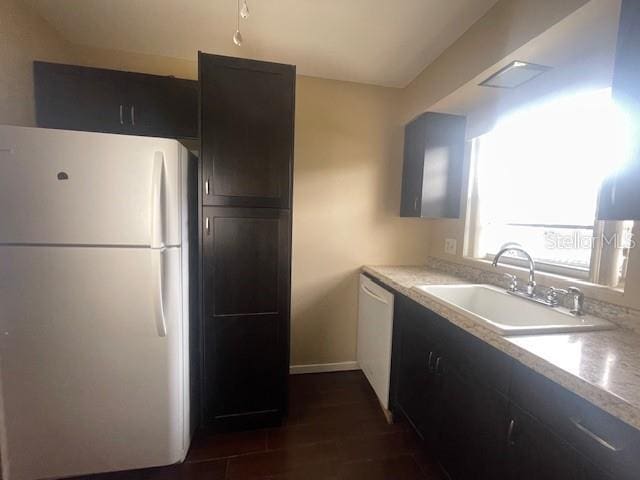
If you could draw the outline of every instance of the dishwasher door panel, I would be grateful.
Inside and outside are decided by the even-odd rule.
[[[389,410],[389,395],[391,356],[394,297],[392,293],[379,286],[366,276],[361,274],[359,289],[359,305],[357,359],[360,366],[377,395],[383,407]]]

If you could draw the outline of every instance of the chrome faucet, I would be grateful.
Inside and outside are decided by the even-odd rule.
[[[577,287],[571,286],[566,289],[561,289],[550,287],[547,291],[546,298],[550,306],[559,306],[558,294],[559,295],[571,296],[572,302],[572,306],[569,312],[577,316],[581,316],[584,315],[584,293]]]
[[[499,260],[504,253],[511,251],[516,251],[521,253],[527,258],[529,265],[529,276],[526,290],[526,294],[530,297],[534,297],[536,283],[535,280],[535,263],[530,254],[520,247],[514,246],[510,246],[502,249],[496,254],[492,263],[493,267],[497,267]],[[515,292],[517,289],[517,281],[510,275],[511,283],[509,291]]]
[[[566,289],[562,289],[551,287],[546,291],[544,295],[537,295],[535,292],[536,285],[535,278],[535,263],[530,254],[522,248],[518,246],[508,246],[503,248],[496,254],[492,263],[493,267],[497,267],[501,256],[510,251],[514,251],[519,252],[527,258],[529,265],[529,276],[526,290],[523,291],[518,288],[518,280],[516,276],[511,274],[505,274],[509,281],[508,293],[525,298],[532,301],[553,307],[558,307],[560,303],[557,295],[571,296],[572,302],[571,314],[578,316],[584,315],[584,294],[578,287],[571,286]]]

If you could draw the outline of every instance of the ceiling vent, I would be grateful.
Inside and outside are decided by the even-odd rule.
[[[509,64],[479,84],[481,86],[497,88],[515,88],[529,81],[547,71],[552,67],[520,61],[514,61]]]

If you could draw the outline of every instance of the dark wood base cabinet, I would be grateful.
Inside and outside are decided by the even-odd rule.
[[[546,429],[543,424],[513,404],[510,410],[509,421],[510,434],[507,449],[508,453],[507,460],[508,474],[506,478],[525,480],[555,479],[576,480],[584,479],[582,471],[582,462],[577,452],[555,435]]]
[[[425,442],[425,448],[435,453],[443,468],[453,480],[632,480],[640,477],[640,432],[538,374],[427,309],[400,294],[396,294],[394,322],[391,405],[394,414],[407,419]]]

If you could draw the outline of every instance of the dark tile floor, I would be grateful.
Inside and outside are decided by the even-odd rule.
[[[226,434],[196,435],[185,463],[175,466],[98,476],[116,480],[242,480],[246,479],[275,480],[349,480],[353,479],[438,480],[443,479],[438,468],[420,446],[418,438],[406,423],[387,424],[374,393],[360,371],[324,374],[297,375],[290,377],[290,415],[285,424],[278,428]]]

